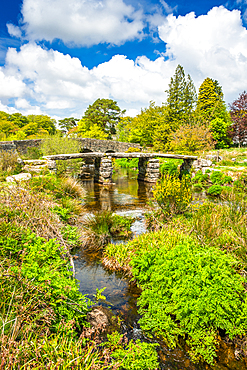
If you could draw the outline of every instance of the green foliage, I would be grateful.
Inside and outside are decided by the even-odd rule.
[[[197,99],[195,87],[191,78],[189,74],[186,81],[184,70],[182,66],[178,65],[175,71],[174,75],[171,79],[167,93],[168,120],[169,124],[174,132],[181,124],[190,121],[195,104]]]
[[[108,341],[105,345],[112,350],[113,365],[116,364],[120,364],[119,370],[154,370],[158,369],[159,364],[157,354],[155,350],[156,344],[152,344],[138,340],[134,341],[130,340],[127,345],[123,346],[122,340],[123,336],[116,332],[108,336]]]
[[[51,137],[43,139],[41,145],[41,150],[44,156],[60,154],[64,154],[79,153],[81,152],[81,148],[79,142],[75,139],[70,139],[66,137],[61,137],[60,133]],[[73,174],[78,172],[81,166],[82,160],[80,159],[72,159],[74,160],[57,161],[57,174],[59,175],[69,171],[69,172]]]
[[[210,186],[207,190],[207,194],[213,196],[218,196],[222,193],[223,189],[224,188],[220,185],[214,185]]]
[[[217,117],[211,121],[209,127],[213,138],[216,142],[215,148],[218,149],[228,148],[231,143],[231,141],[228,135],[228,129],[230,126],[230,120],[225,121],[224,119]]]
[[[96,139],[101,140],[106,140],[108,136],[101,127],[96,124],[93,124],[87,121],[83,118],[78,122],[77,132],[77,136],[79,137]]]
[[[208,173],[203,174],[201,170],[200,170],[198,171],[197,171],[195,175],[192,179],[192,183],[195,184],[201,184],[206,185],[209,179],[209,177]]]
[[[11,259],[15,264],[10,268],[9,273],[18,271],[20,267],[21,276],[30,280],[36,286],[40,287],[46,293],[46,301],[54,310],[56,317],[54,320],[54,329],[62,319],[67,323],[73,319],[77,326],[83,325],[88,306],[85,297],[81,295],[78,289],[78,282],[71,278],[72,272],[68,269],[69,263],[67,259],[61,258],[61,252],[62,248],[55,239],[47,241],[43,238],[37,237],[28,230],[25,231],[17,228],[12,228],[11,236],[7,236],[2,234],[0,238],[0,255],[1,259]]]
[[[231,177],[223,174],[222,172],[218,171],[212,171],[211,176],[210,174],[210,179],[214,185],[215,184],[220,185],[229,184],[233,181]]]
[[[77,122],[80,120],[73,117],[68,117],[70,118],[66,118],[58,120],[58,124],[61,129],[65,131],[65,133],[68,133],[69,131],[77,126]]]
[[[117,158],[114,162],[114,167],[129,168],[138,168],[138,166],[139,158]]]
[[[160,165],[160,172],[162,176],[168,175],[177,177],[179,176],[178,163],[181,161],[174,160],[176,161],[169,161],[165,162]]]
[[[143,315],[140,321],[142,329],[150,333],[154,332],[158,336],[166,340],[170,346],[175,346],[178,342],[179,336],[186,337],[186,341],[190,348],[189,353],[194,361],[203,360],[212,364],[216,349],[218,330],[222,329],[232,338],[237,335],[242,335],[246,333],[247,325],[246,314],[246,295],[243,283],[245,279],[234,271],[238,264],[232,257],[213,247],[201,247],[190,237],[186,235],[180,236],[180,240],[174,241],[173,232],[170,236],[168,231],[166,236],[159,242],[154,244],[146,251],[139,247],[132,257],[133,276],[139,283],[142,289],[142,293],[138,301],[140,308],[139,312]]]
[[[205,125],[199,124],[186,124],[186,123],[179,127],[176,131],[172,133],[170,137],[170,141],[167,147],[170,151],[177,153],[186,154],[194,154],[200,151],[205,150],[210,150],[213,146],[212,136],[209,129]]]
[[[128,138],[128,142],[139,143],[145,146],[154,146],[155,150],[162,150],[164,149],[171,131],[171,128],[167,120],[167,109],[164,105],[162,106],[155,106],[154,102],[150,102],[149,108],[143,109],[142,108],[141,113],[131,120],[130,124],[128,127],[130,130]]]
[[[157,182],[155,187],[153,191],[153,195],[159,206],[163,210],[164,215],[171,216],[175,214],[183,213],[191,202],[192,195],[191,184],[190,178],[187,176],[183,176],[181,180],[177,177],[168,174],[164,176]]]
[[[78,128],[81,131],[83,124],[85,132],[95,131],[96,132],[101,132],[109,138],[117,132],[115,127],[118,123],[122,114],[125,113],[118,107],[117,102],[110,99],[97,99],[94,103],[87,108],[82,119],[79,123]],[[94,136],[90,136],[91,138]]]

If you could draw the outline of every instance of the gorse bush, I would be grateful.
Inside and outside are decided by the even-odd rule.
[[[181,180],[177,177],[169,175],[166,175],[160,179],[157,183],[154,189],[153,194],[154,198],[158,204],[161,208],[164,214],[168,216],[183,213],[186,209],[190,203],[192,198],[192,194],[190,178],[187,176],[183,176]]]

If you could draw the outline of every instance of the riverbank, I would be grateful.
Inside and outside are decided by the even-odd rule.
[[[103,354],[100,336],[96,341],[86,335],[87,317],[91,304],[71,274],[71,252],[74,247],[80,245],[80,233],[78,228],[82,214],[89,211],[102,209],[106,206],[118,212],[143,207],[143,213],[151,194],[150,189],[142,184],[138,186],[133,173],[128,177],[117,176],[124,187],[117,185],[107,189],[102,186],[89,184],[86,192],[77,183],[70,180],[70,185],[62,184],[61,179],[49,174],[34,177],[30,182],[24,182],[18,186],[2,184],[1,193],[1,225],[3,229],[2,254],[1,261],[7,261],[2,271],[2,281],[10,286],[3,290],[9,293],[2,308],[5,326],[3,348],[5,368],[17,369],[19,365],[37,368],[50,364],[50,368],[72,368],[75,361],[75,368],[105,369],[118,368],[130,369],[134,360],[137,369],[148,369],[163,368],[157,361],[154,346],[131,342],[127,346],[121,343],[121,333],[109,338],[108,350]],[[164,348],[168,343],[170,347],[183,345],[194,361],[201,360],[194,366],[186,356],[179,364],[181,369],[246,369],[245,356],[245,276],[246,256],[245,183],[242,178],[241,186],[228,186],[234,192],[221,203],[213,201],[194,207],[189,206],[186,212],[165,219],[156,209],[147,218],[147,226],[156,231],[146,233],[125,244],[109,244],[104,247],[103,263],[107,263],[111,271],[116,267],[133,277],[141,289],[135,298],[141,293],[138,303],[142,333],[149,335]],[[35,292],[36,312],[30,311],[30,326],[25,326],[19,317],[20,297],[24,297],[18,285],[12,291],[14,281],[20,283],[24,291]],[[163,358],[163,364],[169,363],[171,369],[176,368],[177,357],[171,365],[168,359],[172,351],[168,349]],[[58,344],[62,350],[53,357],[48,354]],[[134,357],[124,363],[127,351],[130,347]],[[91,293],[91,299],[104,295],[99,285],[97,294]],[[27,296],[27,311],[34,299],[32,295]],[[30,358],[36,346],[39,350],[36,359]],[[13,362],[18,350],[20,364]],[[101,266],[101,262],[92,260],[92,264]],[[60,287],[59,275],[64,283]],[[9,244],[4,240],[10,236]],[[151,364],[148,360],[148,356],[153,359]],[[201,291],[201,298],[195,295]],[[41,317],[34,316],[40,311]],[[11,307],[9,316],[7,307]],[[115,349],[120,350],[114,355]],[[204,328],[210,328],[206,333]],[[65,356],[69,350],[70,356]]]

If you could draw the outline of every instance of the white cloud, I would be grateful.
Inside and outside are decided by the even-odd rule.
[[[133,114],[134,110],[139,111],[141,107],[147,107],[151,99],[160,105],[165,99],[165,91],[177,65],[183,65],[186,73],[190,73],[198,88],[206,77],[217,79],[222,86],[227,102],[231,102],[238,97],[239,93],[246,89],[247,73],[247,31],[241,22],[240,12],[236,10],[228,11],[222,6],[209,11],[207,15],[196,17],[194,13],[176,17],[170,14],[159,28],[159,34],[162,40],[167,43],[167,51],[153,61],[144,56],[138,57],[134,62],[123,55],[116,55],[108,61],[90,69],[82,65],[80,60],[53,50],[46,50],[33,42],[23,45],[18,52],[14,47],[8,50],[5,67],[0,67],[0,97],[5,105],[8,98],[16,99],[16,108],[22,109],[22,112],[39,109],[43,112],[51,115],[66,116],[71,115],[79,117],[83,114],[84,110],[98,98],[110,98],[118,101],[120,107]]]
[[[82,66],[78,58],[72,58],[72,57],[53,50],[46,50],[34,43],[30,43],[22,46],[20,52],[11,47],[7,54],[5,70],[5,74],[12,74],[12,76],[19,76],[26,89],[26,93],[46,110],[52,111],[67,110],[78,110],[82,113],[88,105],[98,98],[111,98],[122,103],[123,108],[146,105],[153,99],[160,103],[164,100],[164,92],[174,68],[172,64],[164,61],[163,57],[158,58],[154,61],[150,61],[146,56],[138,57],[135,62],[122,55],[116,55],[108,62],[103,63],[96,67],[90,70],[86,67]],[[26,101],[20,99],[16,103],[16,107],[25,108]],[[15,95],[15,97],[21,98],[21,95]]]
[[[20,97],[24,95],[27,91],[26,84],[22,81],[21,77],[18,72],[14,75],[12,75],[11,71],[7,72],[3,69],[5,68],[0,67],[0,98],[7,98],[7,99],[11,98]]]
[[[22,34],[22,33],[21,29],[17,26],[14,25],[10,23],[8,24],[7,25],[8,33],[12,36],[14,37],[21,38]]]
[[[127,5],[121,0],[57,0],[24,0],[22,9],[23,19],[27,36],[31,40],[43,40],[52,41],[55,39],[61,39],[66,43],[70,43],[80,45],[90,45],[102,43],[109,43],[118,45],[128,40],[141,37],[144,25],[142,19],[142,12],[134,9],[131,5]]]
[[[187,72],[191,74],[198,87],[207,76],[218,80],[223,87],[228,99],[232,100],[233,96],[246,89],[247,73],[247,30],[242,24],[240,11],[236,10],[229,11],[222,6],[210,9],[207,15],[203,15],[196,17],[194,13],[190,13],[185,16],[176,17],[172,15],[169,15],[163,25],[159,27],[159,35],[162,40],[167,43],[167,56],[174,59],[177,64],[182,64]]]

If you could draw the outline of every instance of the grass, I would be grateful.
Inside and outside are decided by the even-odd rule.
[[[116,215],[109,211],[100,211],[92,215],[88,215],[82,222],[83,238],[83,243],[85,248],[89,250],[98,250],[102,249],[109,242],[113,236],[119,236],[117,237],[127,238],[131,233],[130,227],[134,220],[133,218],[129,217]]]

